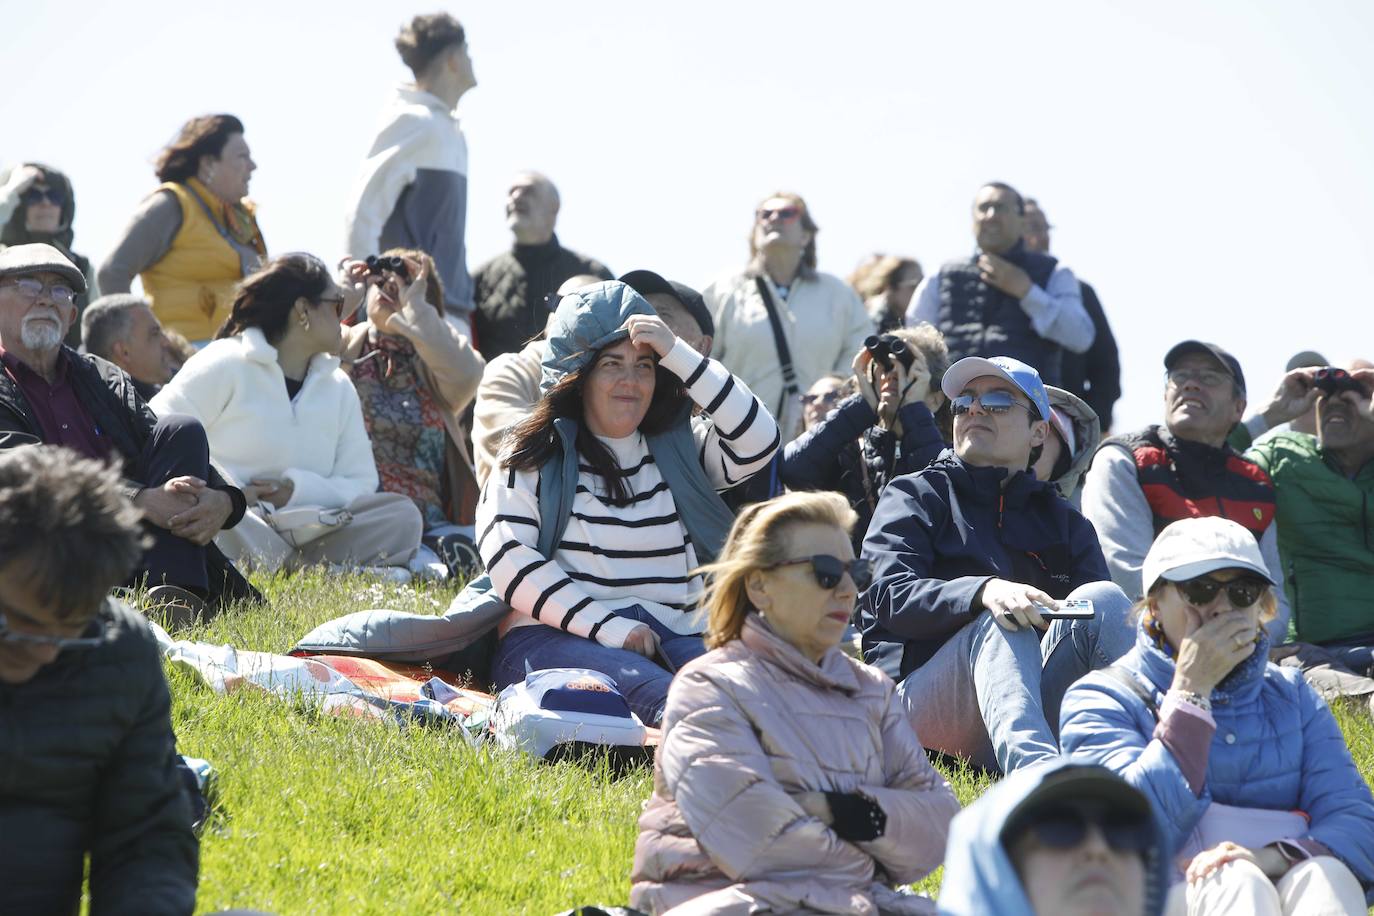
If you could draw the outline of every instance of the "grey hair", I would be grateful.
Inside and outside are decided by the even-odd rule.
[[[131,294],[110,294],[99,298],[86,307],[82,315],[81,326],[81,339],[86,352],[110,361],[112,348],[116,342],[127,341],[130,330],[133,310],[139,307],[151,307],[147,300]]]
[[[118,469],[84,457],[68,449],[43,445],[28,445],[0,452],[0,565],[22,562],[24,575],[35,584],[39,600],[54,604],[61,619],[78,618],[96,611],[108,590],[128,580],[139,565],[146,542],[141,523],[141,514],[122,493]]]

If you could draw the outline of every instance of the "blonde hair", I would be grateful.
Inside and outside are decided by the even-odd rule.
[[[717,648],[739,637],[750,607],[746,591],[746,579],[752,572],[789,560],[787,529],[805,524],[828,525],[842,530],[847,536],[858,518],[844,497],[835,492],[798,492],[786,494],[746,507],[735,520],[719,557],[715,562],[701,567],[696,571],[710,578],[700,605],[708,610],[707,648]]]

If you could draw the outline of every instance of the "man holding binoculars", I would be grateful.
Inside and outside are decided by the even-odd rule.
[[[1299,416],[1316,404],[1317,435],[1291,431],[1277,432],[1256,442],[1245,455],[1270,474],[1277,494],[1278,543],[1292,615],[1290,637],[1322,647],[1323,652],[1312,653],[1313,661],[1326,661],[1366,677],[1374,677],[1374,594],[1367,585],[1374,577],[1374,427],[1370,396],[1374,393],[1374,369],[1341,367],[1299,368],[1286,374],[1266,410],[1244,424],[1242,438]]]

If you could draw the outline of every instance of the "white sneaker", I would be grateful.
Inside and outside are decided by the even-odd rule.
[[[431,581],[443,581],[449,578],[449,571],[447,566],[432,549],[422,545],[408,565],[409,570],[416,578]]]

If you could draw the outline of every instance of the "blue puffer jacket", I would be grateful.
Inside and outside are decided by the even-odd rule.
[[[1001,833],[1012,811],[1051,775],[1088,764],[1083,759],[1063,759],[1015,771],[989,789],[984,795],[955,817],[951,824],[937,911],[944,916],[1034,916],[1034,911],[1010,857],[1001,840]],[[1145,915],[1154,916],[1162,912],[1169,885],[1168,856],[1155,854],[1147,858]],[[1156,820],[1157,846],[1162,848],[1166,840]]]
[[[1333,714],[1297,670],[1268,663],[1268,639],[1263,638],[1250,658],[1238,665],[1213,692],[1211,699],[1217,729],[1210,748],[1205,785],[1201,797],[1195,797],[1171,752],[1153,736],[1156,722],[1144,702],[1124,685],[1097,671],[1087,675],[1067,691],[1061,711],[1061,744],[1064,752],[1091,759],[1118,773],[1149,797],[1170,832],[1174,852],[1182,848],[1212,800],[1231,806],[1304,811],[1310,818],[1308,837],[1322,843],[1354,872],[1374,902],[1374,799],[1354,763]],[[1174,664],[1139,627],[1136,646],[1118,661],[1154,691],[1156,704],[1161,703],[1174,675]]]
[[[925,470],[893,480],[882,494],[861,551],[874,565],[874,582],[858,600],[865,660],[898,681],[930,658],[946,640],[983,610],[975,598],[989,579],[998,578],[1031,585],[1060,600],[1080,585],[1110,579],[1094,528],[1049,483],[1038,481],[1032,472],[1018,472],[1002,487],[1006,469],[970,466],[948,449]]]

